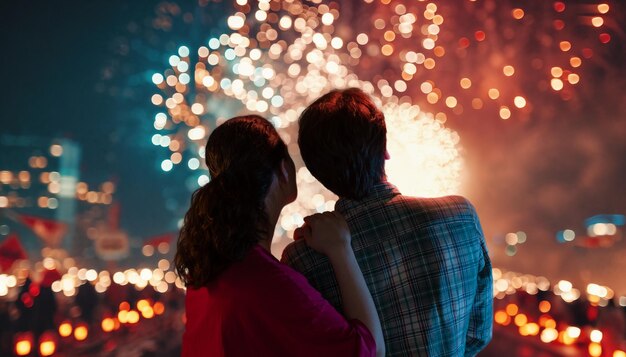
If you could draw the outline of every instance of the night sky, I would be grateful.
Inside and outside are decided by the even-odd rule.
[[[122,227],[135,237],[142,238],[174,230],[182,208],[189,198],[181,176],[163,173],[159,166],[160,153],[150,144],[151,128],[149,86],[140,84],[149,81],[149,74],[165,68],[167,52],[180,37],[187,36],[187,45],[193,45],[211,34],[220,33],[218,27],[172,33],[172,41],[158,43],[160,37],[141,32],[146,20],[154,16],[155,1],[62,1],[4,1],[0,6],[0,39],[3,46],[0,70],[5,89],[0,94],[2,134],[71,138],[83,146],[82,179],[96,183],[109,179],[117,180],[118,188],[115,197],[122,206]],[[504,120],[473,111],[451,119],[445,124],[459,133],[465,161],[463,193],[474,202],[481,217],[495,265],[556,279],[566,278],[577,283],[593,281],[609,285],[626,294],[626,282],[618,276],[626,267],[621,257],[626,251],[626,241],[622,240],[612,249],[584,250],[556,243],[556,231],[568,228],[582,229],[584,219],[600,213],[626,214],[626,88],[624,12],[619,4],[611,4],[613,42],[585,70],[574,99],[565,103],[551,94],[535,104],[535,110],[527,120]],[[526,231],[530,237],[514,257],[505,256],[501,238],[505,233]],[[226,17],[218,12],[213,16]]]
[[[95,184],[110,179],[118,180],[116,199],[121,202],[122,210],[121,224],[131,235],[144,237],[165,232],[175,228],[175,222],[164,207],[164,193],[166,186],[177,184],[161,173],[156,160],[156,154],[147,144],[150,134],[141,128],[141,118],[128,111],[131,107],[119,98],[97,91],[97,85],[103,83],[103,72],[116,57],[114,50],[115,38],[126,34],[126,24],[151,15],[155,2],[107,1],[103,2],[66,1],[62,2],[39,1],[2,2],[0,13],[2,28],[0,34],[4,47],[0,69],[7,84],[0,99],[2,108],[2,133],[45,137],[51,139],[63,136],[77,141],[82,147],[81,178]]]

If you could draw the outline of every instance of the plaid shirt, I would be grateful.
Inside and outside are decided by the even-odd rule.
[[[435,198],[414,198],[401,195],[393,185],[385,182],[376,186],[368,197],[359,201],[340,198],[335,207],[346,219],[351,233],[354,252],[378,311],[385,340],[387,356],[474,356],[490,342],[492,331],[492,271],[483,233],[474,207],[465,198],[458,196]],[[309,281],[338,311],[342,311],[341,295],[331,266],[326,257],[310,249],[301,239],[290,244],[283,252],[282,261],[307,277]]]

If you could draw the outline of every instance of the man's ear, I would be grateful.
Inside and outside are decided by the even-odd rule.
[[[385,149],[384,159],[386,160],[390,160],[390,155],[387,149]]]

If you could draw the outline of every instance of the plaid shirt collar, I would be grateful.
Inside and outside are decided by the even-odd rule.
[[[400,193],[397,187],[386,181],[374,185],[368,195],[361,200],[357,200],[345,198],[340,198],[337,202],[335,208],[343,215],[345,219],[349,219],[358,215],[361,211],[366,210],[374,204],[387,202]]]

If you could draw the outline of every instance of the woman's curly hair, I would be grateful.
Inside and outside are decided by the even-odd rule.
[[[280,169],[281,161],[288,158],[287,148],[272,125],[264,118],[254,115],[237,117],[228,120],[213,131],[207,142],[205,160],[211,178],[210,182],[193,193],[190,207],[185,215],[184,222],[179,234],[174,262],[178,275],[186,285],[196,288],[207,285],[234,262],[242,259],[249,250],[263,238],[272,232],[265,209],[265,198],[272,182],[273,174]]]

